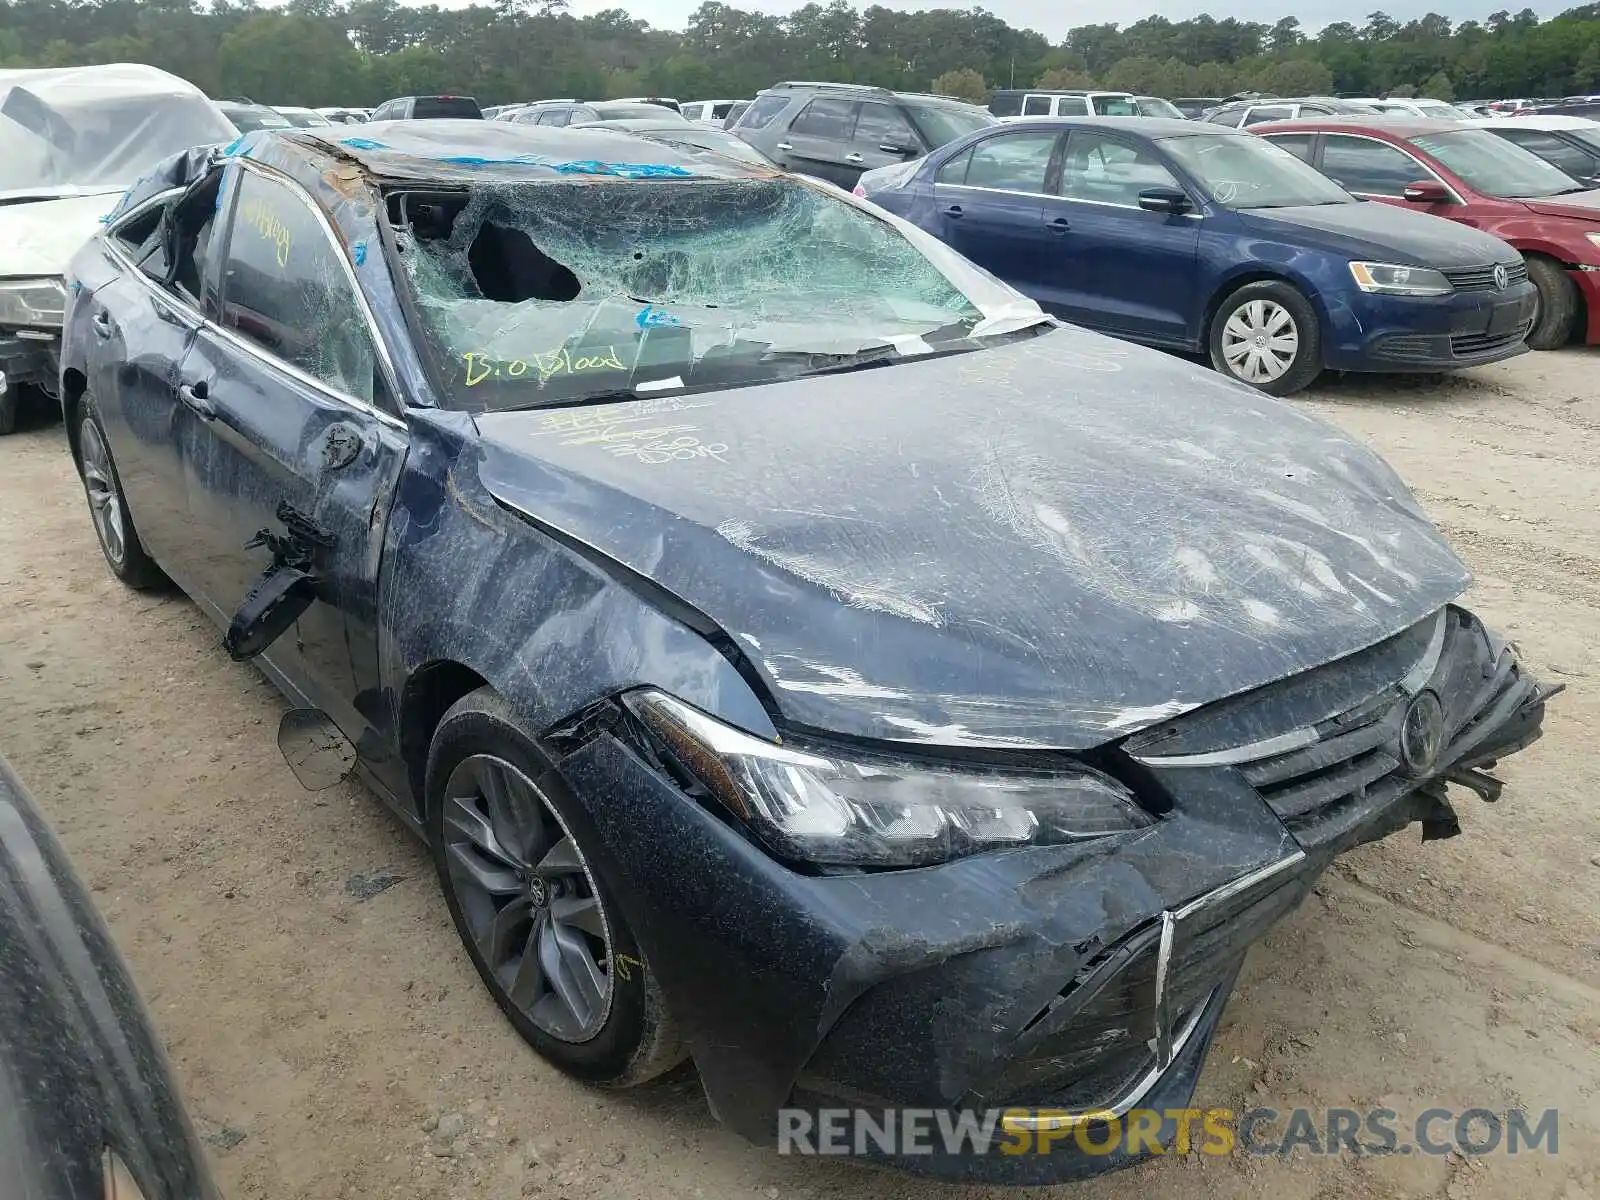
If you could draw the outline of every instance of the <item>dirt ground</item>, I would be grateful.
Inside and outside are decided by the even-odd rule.
[[[104,569],[58,426],[38,426],[0,442],[0,745],[35,791],[94,890],[145,993],[226,1194],[234,1200],[392,1197],[578,1200],[941,1196],[969,1200],[1002,1194],[778,1155],[746,1145],[711,1121],[692,1081],[626,1095],[600,1094],[567,1080],[528,1051],[494,1009],[459,947],[421,849],[359,785],[313,796],[299,789],[274,747],[281,699],[253,669],[228,662],[215,629],[183,598],[133,595]],[[1410,1118],[1428,1107],[1560,1109],[1558,1156],[1165,1159],[1050,1195],[1108,1199],[1446,1196],[1450,1200],[1600,1200],[1600,757],[1600,355],[1574,351],[1534,355],[1444,380],[1327,380],[1298,402],[1369,441],[1392,460],[1477,574],[1471,604],[1514,637],[1537,674],[1572,686],[1551,708],[1546,739],[1505,767],[1506,797],[1493,809],[1457,789],[1464,837],[1422,847],[1414,831],[1349,855],[1298,913],[1253,951],[1196,1097],[1200,1106],[1387,1106]],[[386,871],[404,879],[362,900],[363,880]]]

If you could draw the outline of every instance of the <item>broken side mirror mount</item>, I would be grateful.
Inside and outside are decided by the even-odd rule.
[[[301,785],[308,791],[322,791],[340,784],[353,773],[357,762],[356,750],[327,714],[318,709],[298,708],[287,711],[280,720],[278,743],[281,754]]]
[[[313,575],[298,567],[276,562],[258,581],[235,614],[224,639],[224,647],[234,661],[244,661],[259,655],[292,626],[317,598],[317,584]]]

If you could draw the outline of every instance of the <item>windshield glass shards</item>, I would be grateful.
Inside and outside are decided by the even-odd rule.
[[[895,226],[824,190],[783,178],[485,183],[460,190],[391,192],[388,209],[420,319],[422,339],[451,404],[474,411],[570,403],[624,392],[736,386],[976,345],[969,337],[985,316],[976,303]]]

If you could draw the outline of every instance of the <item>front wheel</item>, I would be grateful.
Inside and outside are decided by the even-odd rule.
[[[1245,285],[1226,297],[1218,308],[1209,331],[1210,360],[1215,370],[1270,394],[1282,397],[1305,389],[1322,371],[1319,321],[1308,300],[1292,285],[1277,281],[1264,281]]]
[[[455,927],[484,983],[519,1034],[554,1065],[590,1082],[619,1088],[644,1082],[676,1066],[685,1057],[658,984],[589,851],[597,837],[581,805],[556,775],[551,761],[497,692],[485,687],[458,701],[444,716],[434,736],[427,769],[428,833],[437,872]]]
[[[1571,338],[1578,311],[1579,302],[1576,288],[1565,270],[1555,261],[1536,255],[1527,255],[1525,259],[1530,277],[1536,288],[1536,304],[1534,318],[1525,342],[1533,350],[1549,350],[1565,345]]]

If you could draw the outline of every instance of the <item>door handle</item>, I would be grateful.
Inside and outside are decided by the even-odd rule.
[[[845,161],[852,164],[862,164],[864,160],[861,154],[857,152],[851,152],[845,156]]]
[[[110,339],[115,332],[115,326],[107,312],[103,310],[96,310],[91,317],[91,323],[96,335],[102,339]]]
[[[1047,228],[1051,232],[1057,234],[1064,234],[1070,230],[1070,223],[1068,219],[1063,217],[1057,217],[1047,223]]]
[[[959,205],[949,205],[944,210],[944,215],[951,218],[960,218],[963,214],[963,208]]]
[[[217,411],[214,403],[210,400],[208,384],[203,380],[182,384],[177,388],[179,396],[183,403],[203,419],[208,421],[214,419]]]
[[[775,149],[781,151],[788,152],[793,150],[792,144],[785,142],[776,143]]]

